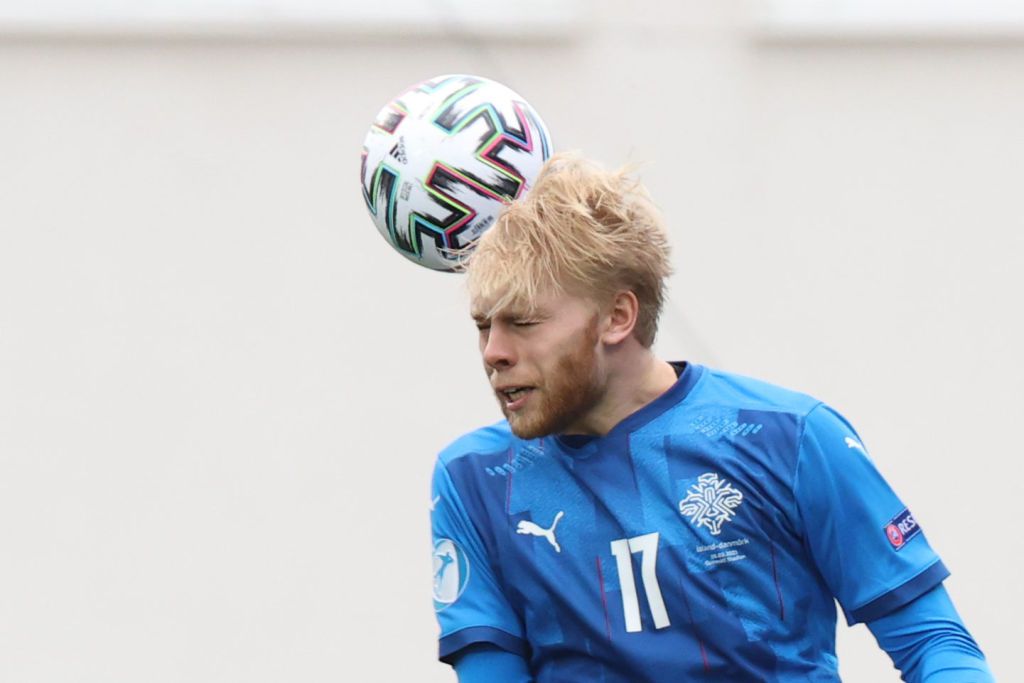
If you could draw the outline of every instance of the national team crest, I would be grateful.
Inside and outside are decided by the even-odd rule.
[[[433,594],[435,610],[440,611],[452,604],[460,597],[468,582],[470,569],[467,557],[458,545],[451,539],[442,538],[435,540],[433,555]]]
[[[706,473],[699,476],[698,481],[687,490],[687,495],[679,503],[679,512],[697,527],[705,527],[715,536],[719,535],[723,525],[733,519],[744,495],[715,473]]]

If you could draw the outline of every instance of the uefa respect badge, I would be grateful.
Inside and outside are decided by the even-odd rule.
[[[884,528],[885,535],[891,546],[897,551],[901,549],[912,539],[921,532],[921,528],[916,521],[908,509],[905,509],[893,518]]]

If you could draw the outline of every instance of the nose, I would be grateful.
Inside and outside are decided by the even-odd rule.
[[[485,337],[481,339],[482,354],[485,365],[489,369],[500,370],[509,368],[515,364],[516,358],[512,340],[507,332],[498,324],[492,324]]]

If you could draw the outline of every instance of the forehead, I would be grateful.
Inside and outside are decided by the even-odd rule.
[[[487,297],[472,297],[470,306],[471,314],[474,319],[510,318],[543,315],[555,315],[569,308],[593,308],[596,304],[591,298],[577,295],[556,287],[549,286],[542,288],[531,296],[521,293],[507,292],[503,295]]]
[[[472,297],[470,305],[471,316],[475,319],[485,319],[529,315],[536,314],[542,307],[538,297],[529,298],[521,296],[508,296],[482,297]]]

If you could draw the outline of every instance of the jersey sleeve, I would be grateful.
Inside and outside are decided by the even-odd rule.
[[[940,585],[887,615],[867,624],[880,646],[889,654],[904,680],[910,683],[994,683],[994,678],[982,652],[962,621],[944,587]]]
[[[450,664],[455,655],[468,646],[479,643],[488,643],[514,654],[527,657],[528,651],[520,619],[512,608],[502,590],[493,570],[483,542],[443,462],[439,460],[434,472],[432,497],[433,569],[433,594],[435,610],[440,627],[439,658]]]
[[[837,413],[825,405],[819,405],[807,415],[800,442],[794,491],[805,540],[820,572],[842,607],[850,624],[877,619],[910,602],[941,583],[950,574],[929,544],[913,516],[876,469],[854,429]]]
[[[533,683],[526,660],[522,657],[486,644],[471,647],[458,655],[454,663],[459,683]]]

